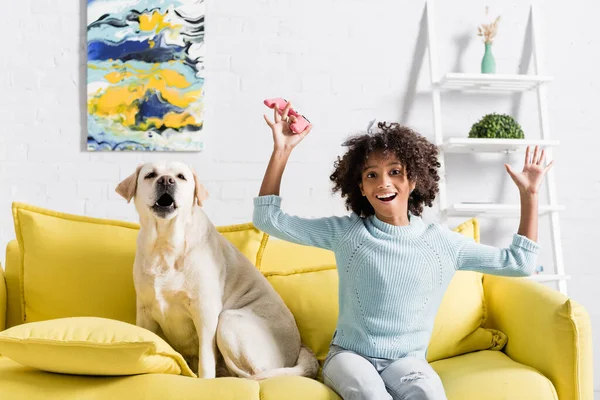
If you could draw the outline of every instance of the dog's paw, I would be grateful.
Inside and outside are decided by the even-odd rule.
[[[197,375],[199,378],[206,379],[211,379],[216,378],[216,366],[214,365],[211,367],[204,367],[200,364],[199,363]]]

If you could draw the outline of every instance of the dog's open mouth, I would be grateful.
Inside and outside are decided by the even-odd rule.
[[[163,213],[167,213],[173,211],[177,208],[174,200],[173,196],[168,193],[165,193],[160,196],[152,207],[156,212]]]
[[[160,196],[160,197],[155,204],[156,205],[162,207],[167,207],[174,206],[174,201],[173,197],[169,194],[165,193]]]

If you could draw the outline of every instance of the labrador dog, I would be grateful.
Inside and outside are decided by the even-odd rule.
[[[295,375],[315,378],[318,371],[318,363],[314,355],[302,342],[294,317],[278,294],[260,272],[235,246],[219,233],[201,208],[207,192],[191,168],[180,162],[152,162],[138,166],[135,172],[119,183],[115,191],[129,202],[133,199],[140,220],[133,274],[136,297],[136,324],[160,335],[185,358],[191,369],[201,378],[214,378],[218,376],[234,376],[258,380],[281,375]]]

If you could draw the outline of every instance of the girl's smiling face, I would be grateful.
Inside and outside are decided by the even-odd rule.
[[[361,176],[360,188],[363,196],[365,196],[373,207],[377,218],[384,222],[394,225],[403,225],[408,224],[408,200],[411,192],[415,187],[416,183],[408,180],[405,168],[399,160],[393,155],[387,156],[380,152],[369,154],[365,163]]]

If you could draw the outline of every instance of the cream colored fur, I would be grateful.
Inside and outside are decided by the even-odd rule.
[[[318,363],[312,352],[303,345],[293,316],[278,294],[252,263],[218,232],[200,207],[207,194],[193,170],[184,164],[176,162],[157,162],[140,165],[134,173],[120,183],[115,190],[129,201],[133,198],[140,220],[140,225],[133,273],[137,305],[137,324],[162,336],[172,347],[183,355],[190,366],[202,379],[228,375],[256,379],[282,375],[298,375],[314,378],[318,370]],[[160,197],[160,186],[157,182],[161,178],[172,181],[174,204],[173,210],[166,213],[153,209]]]

